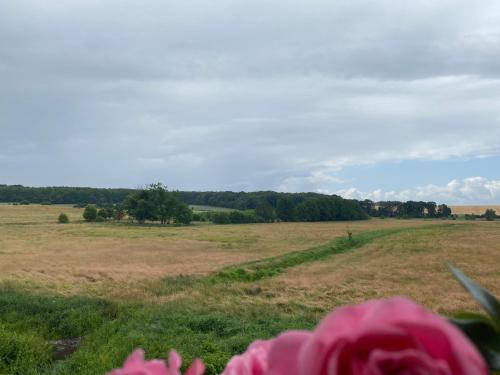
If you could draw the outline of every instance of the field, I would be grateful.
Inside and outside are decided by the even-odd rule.
[[[101,374],[120,363],[135,346],[144,347],[149,356],[164,357],[168,349],[176,347],[188,360],[197,355],[207,363],[209,374],[219,373],[228,357],[243,350],[252,339],[270,337],[283,329],[312,327],[328,310],[344,304],[396,295],[406,295],[440,313],[451,315],[466,309],[478,309],[453,279],[446,265],[452,263],[499,295],[500,222],[445,220],[387,220],[377,219],[355,222],[249,224],[245,225],[140,226],[127,223],[81,223],[81,209],[58,206],[20,206],[0,205],[0,373],[27,374]],[[51,348],[46,341],[83,336],[82,344],[73,355],[62,361],[51,361]],[[57,215],[63,211],[70,217],[70,224],[56,224]],[[353,241],[347,241],[346,232],[353,231]]]
[[[484,214],[487,209],[492,209],[496,211],[498,213],[500,213],[500,205],[465,205],[463,206],[450,206],[451,209],[453,214],[461,215],[472,214],[476,215],[480,215]]]
[[[202,212],[221,211],[233,211],[233,209],[226,208],[222,207],[218,207],[201,205],[190,205],[194,212]]]

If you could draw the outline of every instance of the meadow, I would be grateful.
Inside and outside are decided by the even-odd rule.
[[[243,350],[252,339],[269,337],[285,329],[312,327],[328,311],[340,305],[396,295],[405,295],[439,313],[450,315],[478,308],[451,276],[446,264],[452,263],[495,293],[500,294],[498,263],[500,259],[500,223],[483,221],[374,219],[354,222],[289,223],[230,225],[197,223],[187,226],[140,225],[127,223],[86,223],[81,221],[81,209],[65,206],[22,206],[0,205],[0,374],[100,374],[119,365],[134,347],[143,347],[149,357],[164,357],[170,348],[176,347],[187,361],[199,355],[207,365],[208,374],[219,373],[230,356]],[[52,361],[49,340],[82,337],[82,344],[74,354],[62,361]],[[70,224],[57,224],[57,216],[61,211],[69,215]],[[352,240],[347,239],[347,232],[353,232]]]

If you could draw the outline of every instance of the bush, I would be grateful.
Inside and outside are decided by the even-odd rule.
[[[208,212],[199,212],[193,213],[193,221],[195,221],[206,222],[211,221],[210,216],[210,212],[206,211]]]
[[[65,213],[61,213],[58,218],[58,222],[62,224],[69,223],[69,219],[67,215]]]
[[[492,209],[487,209],[484,215],[484,216],[487,221],[491,221],[495,220],[497,216],[496,215],[496,211]]]
[[[176,223],[185,224],[190,224],[193,219],[193,213],[191,209],[185,204],[183,203],[179,203],[177,207],[175,209],[174,215],[174,219]]]
[[[102,208],[98,210],[96,219],[102,218],[104,220],[100,220],[102,221],[110,218],[113,216],[113,212],[112,208]]]
[[[222,212],[210,212],[209,219],[215,224],[230,224],[230,219],[228,213],[224,212],[220,211]]]
[[[85,221],[90,222],[96,221],[97,217],[97,207],[94,205],[87,205],[84,210],[83,215],[83,219],[84,217]]]
[[[219,211],[221,212],[214,212],[210,213],[210,220],[215,224],[239,224],[254,223],[258,221],[256,216],[253,214],[235,210],[236,211],[225,212]]]

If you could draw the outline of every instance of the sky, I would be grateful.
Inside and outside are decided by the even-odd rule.
[[[271,190],[291,192],[312,191],[360,199],[431,200],[453,204],[500,203],[500,3],[496,0],[469,1],[331,0],[143,0],[0,0],[0,183],[45,186],[139,187],[152,182],[163,182],[171,189],[252,191]]]

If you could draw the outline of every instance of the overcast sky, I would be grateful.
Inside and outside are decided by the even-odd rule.
[[[143,0],[0,0],[0,183],[32,185],[64,185],[114,187],[135,187],[159,180],[175,190],[242,190],[317,191],[357,198],[434,200],[451,203],[500,203],[500,4],[497,0],[465,1],[248,0]]]

